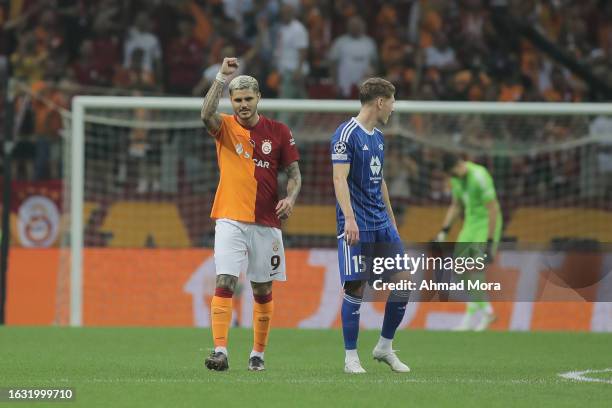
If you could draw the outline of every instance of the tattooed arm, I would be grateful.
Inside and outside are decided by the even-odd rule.
[[[286,169],[288,178],[287,187],[287,197],[279,201],[276,207],[276,213],[279,218],[284,219],[289,218],[301,188],[301,176],[298,161],[293,161]]]
[[[235,72],[238,67],[238,62],[237,58],[224,58],[222,65],[217,76],[213,82],[204,99],[204,100],[201,112],[201,119],[208,130],[212,133],[217,133],[221,125],[221,118],[217,111],[219,102],[225,83],[226,77]]]
[[[301,175],[299,167],[298,161],[294,161],[288,166],[286,170],[288,178],[287,187],[287,197],[291,199],[295,203],[301,188]]]

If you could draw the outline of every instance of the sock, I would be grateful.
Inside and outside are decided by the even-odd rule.
[[[404,316],[406,308],[407,302],[403,301],[397,301],[390,297],[387,301],[385,308],[385,312],[383,322],[381,333],[381,336],[387,339],[392,340],[394,337],[396,331]]]
[[[470,316],[474,314],[479,309],[479,305],[478,302],[468,302],[466,306],[466,315]]]
[[[392,349],[392,339],[388,339],[382,336],[380,336],[377,344],[375,348],[381,350],[387,351],[391,351]]]
[[[228,334],[232,316],[232,300],[233,292],[230,290],[222,288],[217,288],[211,303],[211,324],[213,336],[213,342],[215,347],[215,351],[223,351],[227,356],[227,348]]]
[[[477,289],[469,290],[469,298],[471,302],[476,303],[486,303],[488,299],[486,292]],[[470,281],[474,282],[475,281],[486,282],[486,276],[484,271],[479,272],[471,272],[468,277],[463,278],[468,282]],[[476,310],[480,309],[480,305],[476,305]]]
[[[481,302],[475,302],[475,303],[479,309],[484,311],[484,312],[488,314],[492,314],[493,313],[493,309],[490,303],[490,302],[483,301]]]
[[[215,353],[216,352],[220,352],[228,356],[228,352],[226,347],[220,346],[218,346],[214,348]]]
[[[264,352],[259,352],[252,350],[249,357],[250,358],[257,356],[261,358],[263,361],[264,357]]]
[[[356,350],[359,330],[359,320],[360,316],[359,311],[361,304],[361,299],[359,298],[353,297],[345,293],[343,299],[341,311],[341,316],[345,349],[346,350]]]
[[[359,359],[356,348],[351,350],[345,350],[345,361],[355,360],[359,360]]]
[[[257,352],[262,353],[262,356],[268,341],[271,320],[273,312],[274,306],[271,293],[267,295],[254,295],[255,302],[253,308],[253,331],[254,335],[253,346],[253,352]]]

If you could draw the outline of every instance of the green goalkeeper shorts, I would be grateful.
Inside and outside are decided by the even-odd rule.
[[[464,257],[477,257],[482,256],[486,250],[487,243],[488,229],[487,225],[468,225],[463,225],[463,227],[459,234],[455,248],[454,255]],[[495,235],[494,235],[492,253],[494,256],[497,251],[498,245],[501,238],[502,226],[501,221],[498,221],[496,227]]]

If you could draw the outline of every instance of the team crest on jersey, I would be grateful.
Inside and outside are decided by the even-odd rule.
[[[339,154],[345,153],[347,147],[345,142],[340,141],[336,143],[333,148],[334,149],[334,153]]]
[[[241,143],[239,143],[235,145],[235,149],[237,154],[240,155],[244,152],[244,149]]]
[[[272,144],[270,140],[264,140],[262,144],[261,149],[264,154],[269,154],[272,150]]]
[[[379,144],[379,146],[378,144],[379,150],[383,151],[384,149],[384,148],[383,144]]]

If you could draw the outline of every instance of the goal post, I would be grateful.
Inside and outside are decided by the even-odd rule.
[[[415,156],[450,151],[491,159],[520,158],[506,166],[535,166],[530,162],[539,155],[563,151],[582,163],[595,165],[603,146],[606,153],[612,145],[612,130],[595,132],[590,129],[598,116],[612,125],[612,103],[523,103],[396,101],[393,116],[383,131],[394,136],[395,146],[399,146],[398,166],[414,166],[409,162],[404,162],[404,153],[416,151]],[[123,154],[126,148],[137,150],[139,137],[133,131],[141,129],[163,133],[159,140],[167,140],[177,135],[188,138],[204,133],[199,114],[203,98],[82,96],[75,96],[72,101],[67,144],[70,151],[65,160],[65,190],[69,215],[68,239],[63,240],[69,253],[69,272],[60,270],[60,279],[68,279],[69,295],[62,307],[68,309],[68,323],[73,326],[83,326],[84,294],[84,249],[87,242],[84,214],[87,191],[87,138],[93,138],[94,149],[109,151],[108,155]],[[330,179],[331,168],[326,168],[320,156],[325,152],[335,127],[359,111],[359,101],[263,99],[258,107],[262,113],[287,120],[299,144],[308,144],[309,148],[300,165],[311,175],[307,182],[314,185],[312,195],[329,190],[325,183]],[[435,191],[439,184],[437,170],[428,162],[408,177],[413,181],[397,182],[400,194],[402,185],[419,187],[406,194],[407,203],[420,200],[419,194],[427,194],[425,205],[443,205],[446,201]],[[530,204],[531,181],[541,183],[539,194],[545,199],[552,182],[540,180],[556,170],[552,163],[542,177],[529,178],[528,170],[522,170],[526,175],[521,186],[509,186],[506,195],[517,194],[516,203]],[[603,203],[608,193],[599,184],[594,187],[580,187],[580,191],[573,191],[572,205],[596,196],[596,205],[607,211]],[[568,168],[566,177],[572,178],[571,183],[588,183],[597,171],[583,167],[576,172]],[[173,186],[165,192],[142,195],[143,199],[167,202],[182,193]],[[112,177],[119,178],[124,169],[121,164],[103,168],[92,178]],[[327,240],[317,238],[317,232],[308,232],[311,241],[302,241],[299,232],[301,226],[292,226],[297,232],[294,242],[311,242],[314,247]],[[230,102],[224,98],[219,105],[219,111],[231,112]],[[333,196],[311,201],[313,209],[323,202],[328,205]],[[209,191],[215,179],[208,175],[203,191]],[[164,163],[154,173],[164,175]],[[127,146],[124,138],[132,138],[135,142]],[[318,221],[307,215],[305,223]],[[510,182],[515,175],[508,173],[506,177]],[[480,137],[486,137],[487,143],[479,143]],[[103,200],[104,191],[100,191],[98,199]],[[206,159],[214,160],[212,151]],[[104,143],[117,143],[110,148]],[[572,166],[560,159],[561,165]],[[327,225],[316,230],[326,231]],[[111,180],[111,188],[118,184]]]

